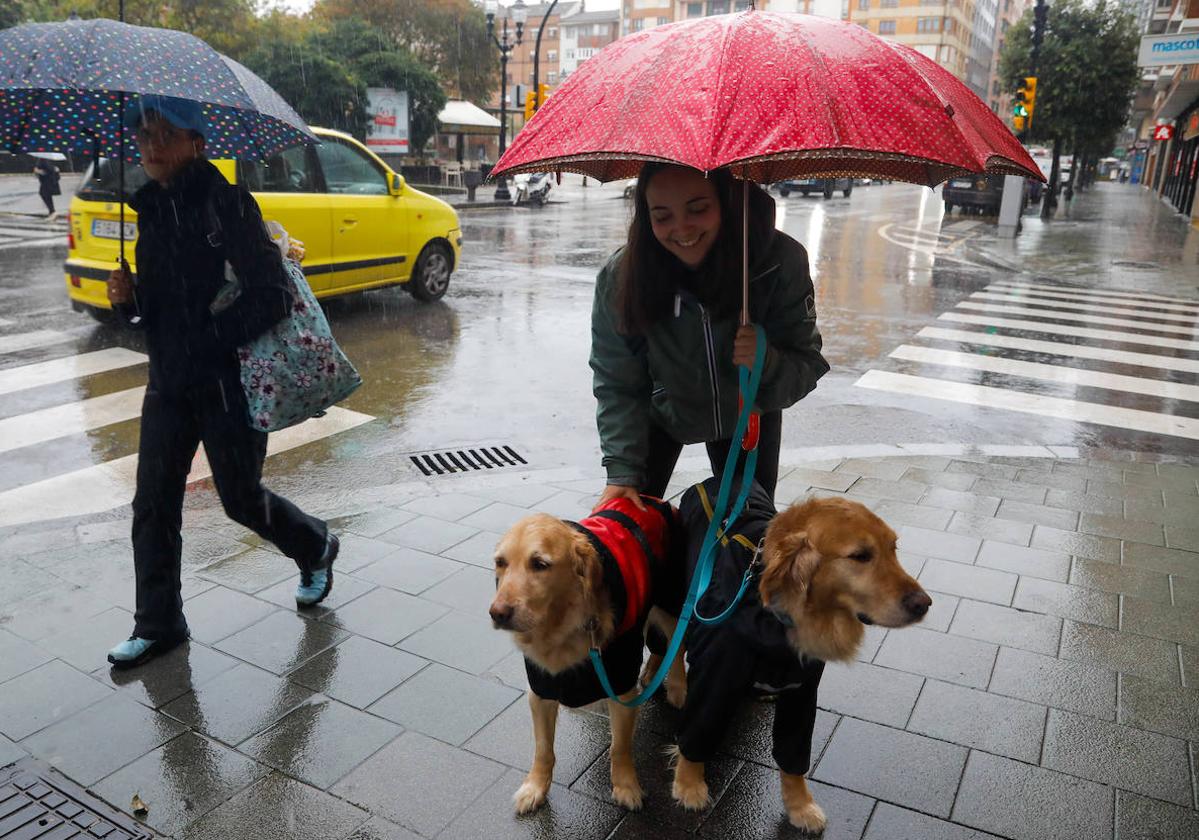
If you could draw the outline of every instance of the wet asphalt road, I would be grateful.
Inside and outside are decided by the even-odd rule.
[[[350,488],[383,485],[418,477],[409,459],[410,453],[482,445],[510,445],[534,467],[599,464],[588,364],[589,311],[595,272],[622,240],[630,209],[618,186],[582,188],[572,176],[547,207],[463,212],[464,256],[445,300],[426,306],[397,288],[327,302],[334,333],[366,381],[343,405],[374,420],[272,457],[267,470],[272,485],[283,493],[315,486]],[[858,187],[850,199],[780,198],[779,226],[809,248],[825,351],[833,370],[810,396],[785,414],[783,448],[879,443],[1038,444],[1196,453],[1199,446],[1191,439],[855,386],[868,370],[924,376],[929,368],[887,357],[927,326],[962,327],[936,320],[990,284],[1017,278],[1004,264],[1033,267],[1036,282],[1048,282],[1047,270],[1074,284],[1096,277],[1105,287],[1195,299],[1195,232],[1171,219],[1161,223],[1155,203],[1133,188],[1105,185],[1090,198],[1092,218],[1067,219],[1052,231],[1033,219],[1015,246],[995,241],[994,226],[974,216],[945,218],[936,192],[904,185]],[[50,329],[67,335],[61,343],[0,354],[0,371],[115,345],[141,350],[140,337],[105,327],[69,310],[60,269],[65,247],[0,249],[0,319],[0,336]],[[137,420],[129,419],[0,454],[0,492],[136,453]],[[1038,395],[1189,418],[1199,417],[1195,403],[962,369],[944,367],[930,381],[978,384]],[[144,364],[0,396],[0,420],[144,385]],[[1118,237],[1132,237],[1146,256],[1139,268],[1111,268],[1132,252]],[[1194,383],[1195,374],[1163,369],[1151,377],[1167,383]],[[1052,360],[1043,354],[1020,350],[1017,357],[1037,364]],[[1102,371],[1144,375],[1146,370],[1108,364]],[[1193,360],[1199,353],[1184,349],[1151,350]],[[1102,346],[1146,351],[1146,347],[1101,341]],[[1099,362],[1070,362],[1075,367],[1098,369]],[[1087,328],[1086,319],[1061,323]]]

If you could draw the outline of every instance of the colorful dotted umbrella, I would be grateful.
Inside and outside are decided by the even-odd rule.
[[[143,94],[199,101],[206,119],[206,151],[211,157],[261,160],[297,143],[317,142],[300,116],[265,82],[249,70],[192,35],[174,30],[135,26],[105,19],[23,24],[0,32],[0,149],[12,152],[98,152],[101,156],[137,161],[136,145],[125,141],[121,118],[126,106]]]

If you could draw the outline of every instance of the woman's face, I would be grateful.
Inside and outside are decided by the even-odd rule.
[[[690,268],[696,268],[701,264],[715,242],[720,229],[721,219],[720,205],[713,183],[698,171],[679,167],[670,167],[653,176],[646,188],[646,197],[653,233],[661,245]]]
[[[142,166],[150,178],[165,186],[187,165],[200,156],[204,146],[203,140],[193,136],[186,130],[177,127],[157,114],[152,114],[136,130],[135,138],[142,158]]]

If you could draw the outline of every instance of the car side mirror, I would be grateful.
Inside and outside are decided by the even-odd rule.
[[[393,196],[398,196],[402,194],[405,184],[403,176],[399,173],[391,172],[388,175],[388,186],[389,194]]]

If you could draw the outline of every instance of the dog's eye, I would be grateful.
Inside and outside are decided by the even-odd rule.
[[[544,571],[550,568],[551,564],[542,558],[537,556],[531,557],[530,564],[531,568],[535,571]]]
[[[506,560],[502,558],[495,558],[495,569],[501,569],[506,568],[508,564]]]
[[[857,551],[856,551],[849,555],[850,559],[860,562],[869,562],[873,557],[873,552],[869,549],[862,549]]]

